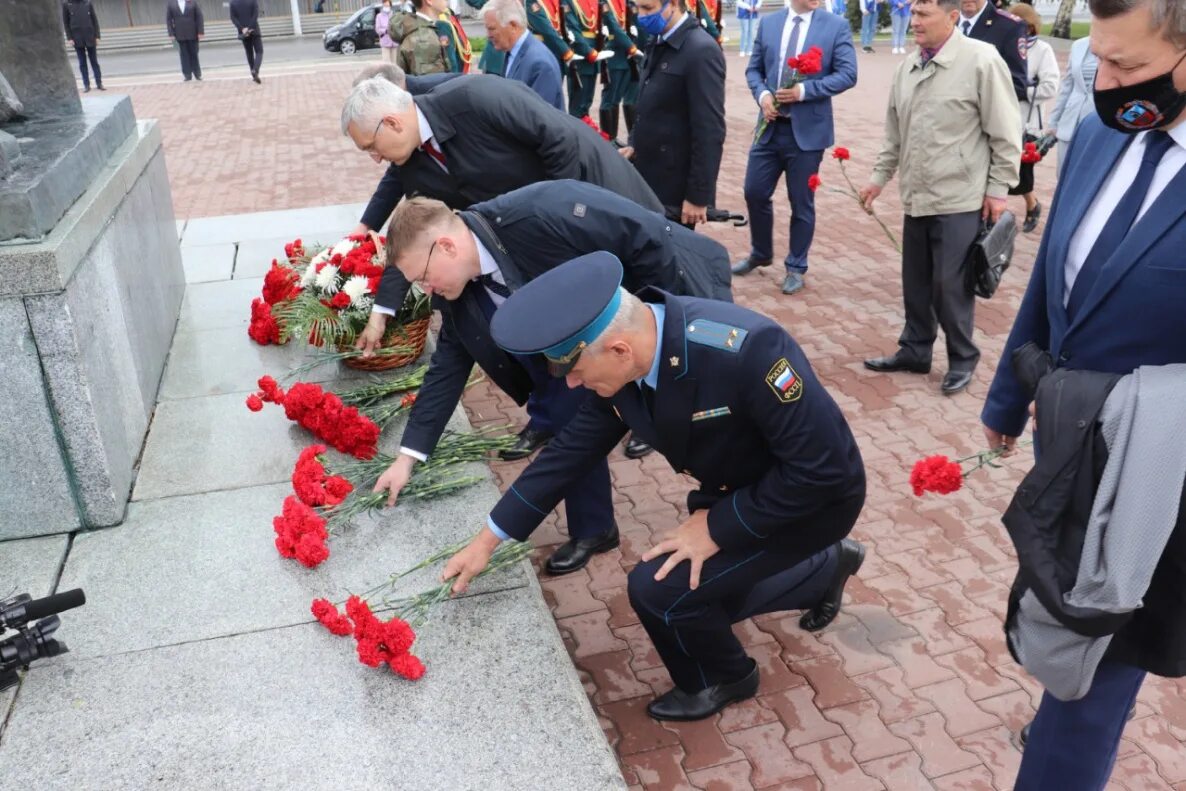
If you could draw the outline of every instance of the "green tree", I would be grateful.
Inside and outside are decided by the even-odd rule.
[[[1057,38],[1067,39],[1071,38],[1071,33],[1072,13],[1076,4],[1077,0],[1061,0],[1060,4],[1051,29],[1051,36]]]

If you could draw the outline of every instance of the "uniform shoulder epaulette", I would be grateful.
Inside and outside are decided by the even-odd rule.
[[[696,319],[688,324],[686,336],[689,341],[721,350],[735,353],[739,352],[747,336],[749,331],[726,324],[705,319]]]

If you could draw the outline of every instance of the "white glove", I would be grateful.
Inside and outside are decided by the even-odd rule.
[[[615,54],[615,52],[611,50],[601,50],[596,57],[595,62],[601,62],[613,58]]]

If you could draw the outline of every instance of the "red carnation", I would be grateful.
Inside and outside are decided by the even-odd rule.
[[[278,344],[280,340],[280,330],[279,325],[272,315],[270,305],[261,298],[256,298],[252,301],[251,310],[251,318],[248,330],[249,337],[261,345]]]
[[[421,661],[415,656],[409,653],[403,653],[388,660],[388,664],[395,673],[406,679],[415,681],[420,679],[425,674],[425,667]]]
[[[920,496],[928,491],[943,494],[948,494],[957,491],[961,488],[963,480],[963,473],[959,464],[952,461],[945,455],[935,455],[923,459],[915,463],[910,476],[910,482],[915,496]]]
[[[848,161],[851,155],[849,149],[842,147],[837,147],[833,150],[832,157],[835,159],[841,161]]]
[[[259,395],[255,394],[250,394],[246,400],[246,405],[249,410],[253,412],[258,412],[262,410],[263,406],[263,402]]]
[[[351,301],[349,295],[344,292],[340,291],[330,300],[330,306],[336,309],[342,309],[348,307]]]
[[[299,285],[299,275],[296,270],[289,267],[280,265],[277,260],[273,259],[271,267],[265,276],[262,293],[262,298],[269,306],[292,299],[300,290]]]
[[[353,630],[353,625],[349,618],[339,612],[332,603],[325,599],[315,599],[312,604],[311,610],[316,619],[334,635],[343,636],[350,634]]]
[[[1038,151],[1034,142],[1026,142],[1023,148],[1023,152],[1021,158],[1021,162],[1025,164],[1033,164],[1041,161],[1042,157]]]
[[[822,183],[821,177],[817,174],[813,174],[809,177],[807,186],[813,192],[817,190]]]
[[[797,69],[801,75],[809,75],[819,73],[822,69],[822,65],[823,51],[817,46],[813,46],[799,56]]]
[[[792,56],[787,58],[786,63],[787,68],[794,70],[798,70],[799,66],[799,61],[797,57]]]

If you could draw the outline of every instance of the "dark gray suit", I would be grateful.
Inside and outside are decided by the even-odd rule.
[[[259,7],[258,0],[230,0],[229,12],[231,21],[244,47],[249,68],[253,76],[257,75],[262,64],[263,52],[262,36],[259,24]]]
[[[198,54],[199,43],[198,37],[204,35],[204,19],[201,9],[196,0],[185,0],[184,11],[180,5],[180,0],[167,0],[166,24],[168,35],[176,41],[178,45],[183,75],[187,81],[194,77],[201,79],[201,69]]]

